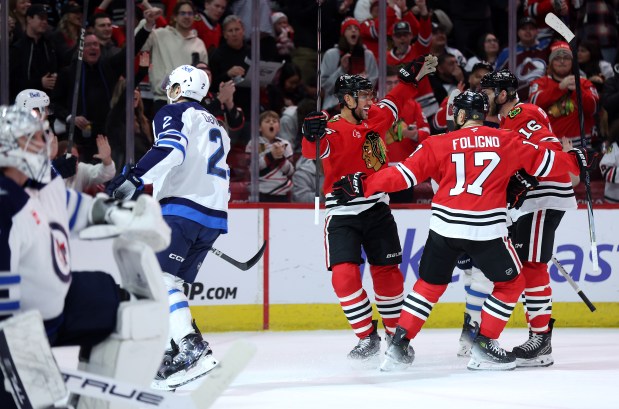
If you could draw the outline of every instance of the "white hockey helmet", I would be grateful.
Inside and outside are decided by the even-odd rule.
[[[0,167],[14,167],[30,178],[40,183],[48,183],[51,179],[49,154],[51,141],[46,131],[47,122],[36,116],[32,110],[18,106],[0,106]],[[44,140],[38,140],[36,136],[40,136]]]
[[[181,65],[173,70],[169,75],[166,90],[167,96],[170,102],[174,102],[182,96],[200,102],[207,95],[210,84],[207,74],[202,70],[189,65]],[[180,85],[180,93],[173,98],[169,95],[175,85]]]
[[[19,107],[23,107],[30,110],[38,110],[39,114],[42,118],[46,118],[46,117],[49,112],[48,108],[50,104],[50,99],[48,95],[44,92],[39,90],[33,89],[25,89],[18,94],[15,101],[15,105]]]

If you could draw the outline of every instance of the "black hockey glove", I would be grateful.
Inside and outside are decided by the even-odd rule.
[[[106,189],[106,193],[111,197],[117,199],[128,199],[135,200],[142,192],[144,188],[144,184],[141,178],[140,178],[133,173],[134,166],[125,165],[122,173],[110,181]]]
[[[56,159],[52,160],[52,166],[55,171],[64,179],[71,177],[75,175],[77,171],[77,167],[78,157],[71,155],[68,157],[65,155],[59,155]]]
[[[419,81],[427,75],[436,71],[436,67],[438,63],[437,57],[431,54],[427,54],[427,55],[419,57],[406,65],[402,66],[399,71],[399,77],[403,82],[410,83],[417,85]]]
[[[519,209],[524,202],[527,192],[536,188],[540,184],[535,177],[526,173],[523,168],[518,171],[510,178],[507,189],[507,197],[508,209],[513,209],[511,208]]]
[[[567,152],[575,156],[577,162],[581,172],[581,177],[585,177],[584,176],[586,172],[590,172],[596,168],[598,164],[599,160],[599,153],[587,148],[573,148]]]
[[[310,142],[315,142],[317,136],[320,139],[324,138],[326,129],[327,119],[326,115],[322,112],[314,111],[305,116],[302,126],[302,135]]]
[[[360,171],[356,173],[344,176],[333,184],[332,196],[336,199],[338,204],[344,204],[358,197],[364,197],[363,180],[368,176]]]

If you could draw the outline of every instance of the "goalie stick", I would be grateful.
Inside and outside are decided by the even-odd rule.
[[[584,179],[588,216],[589,229],[591,245],[591,255],[594,273],[599,273],[599,268],[598,253],[596,239],[594,218],[592,206],[592,200],[590,182],[590,174],[586,170]],[[577,56],[577,46],[574,33],[567,27],[559,17],[552,13],[548,13],[545,18],[545,22],[549,26],[565,39],[565,41],[569,43],[573,56]],[[586,145],[584,126],[584,119],[582,97],[582,93],[580,81],[580,72],[578,64],[574,63],[572,68],[574,73],[580,131],[581,148],[585,149]]]
[[[252,258],[245,262],[241,262],[234,259],[227,255],[221,251],[215,248],[211,248],[210,251],[214,254],[243,271],[246,271],[253,267],[261,258],[265,250],[267,243],[266,239],[262,246],[256,254]]]
[[[572,278],[566,271],[557,259],[553,255],[552,260],[553,264],[557,267],[558,270],[564,277],[580,297],[590,310],[592,313],[597,309],[593,304],[583,292]]]

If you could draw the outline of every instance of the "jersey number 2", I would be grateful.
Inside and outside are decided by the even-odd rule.
[[[483,192],[483,188],[482,186],[484,182],[498,165],[500,161],[499,155],[495,152],[473,152],[475,167],[484,166],[485,162],[490,161],[484,168],[477,178],[471,184],[466,184],[465,153],[453,153],[451,156],[452,163],[455,163],[456,182],[456,186],[450,189],[450,196],[456,196],[462,193],[466,190],[468,193],[481,196]]]
[[[207,169],[207,173],[213,175],[220,177],[227,180],[227,174],[226,170],[217,166],[221,160],[224,156],[224,150],[222,136],[220,129],[212,128],[209,133],[209,139],[211,142],[215,142],[219,144],[217,149],[208,159]]]

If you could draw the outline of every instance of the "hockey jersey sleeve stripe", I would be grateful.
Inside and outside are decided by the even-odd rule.
[[[0,275],[0,285],[6,285],[19,284],[21,281],[21,276],[19,275]]]
[[[395,165],[396,167],[400,172],[406,181],[407,183],[407,188],[409,188],[417,184],[417,180],[415,176],[412,171],[405,166],[400,163],[399,163]]]
[[[71,214],[71,216],[69,222],[69,229],[72,231],[76,223],[80,208],[82,201],[82,197],[81,193],[75,191],[69,190],[67,190],[67,206],[70,202],[69,199],[73,192],[74,195],[75,193],[76,199],[76,203]]]
[[[179,143],[177,142],[165,140],[159,140],[156,145],[159,146],[169,146],[178,150],[182,153],[183,157],[183,162],[186,156],[185,147]]]
[[[174,312],[175,310],[183,308],[187,308],[189,307],[189,303],[187,301],[183,301],[172,305],[170,305],[169,310],[170,313]]]
[[[328,140],[326,141],[326,145],[325,152],[319,157],[322,159],[326,158],[330,156],[330,145]]]
[[[161,140],[162,139],[173,139],[179,141],[183,140],[184,138],[184,145],[188,144],[188,137],[181,132],[173,129],[159,133],[157,136],[157,141]]]
[[[553,151],[546,149],[544,155],[542,162],[538,168],[533,175],[543,177],[547,176],[550,172],[554,163],[555,155]]]
[[[391,111],[394,117],[394,119],[395,121],[398,117],[398,111],[397,107],[393,102],[388,99],[383,99],[378,103],[381,104],[382,104],[388,107]]]
[[[20,302],[18,301],[10,301],[8,302],[0,302],[0,311],[16,311],[20,309]]]

